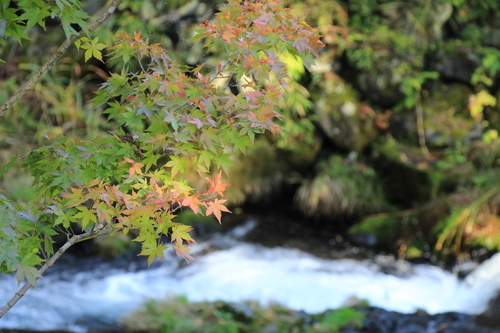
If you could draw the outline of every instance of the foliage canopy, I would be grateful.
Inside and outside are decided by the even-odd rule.
[[[176,212],[187,207],[200,214],[215,216],[220,223],[222,212],[228,212],[223,197],[227,184],[222,184],[221,175],[232,165],[231,156],[237,152],[245,153],[258,134],[268,131],[274,134],[282,132],[274,120],[279,116],[277,106],[284,97],[287,75],[281,53],[302,59],[305,66],[309,69],[322,46],[319,34],[307,24],[295,16],[277,0],[258,2],[229,0],[211,20],[200,25],[194,40],[202,44],[206,51],[222,50],[224,56],[213,65],[203,64],[188,66],[171,57],[160,44],[151,43],[138,32],[130,34],[119,30],[113,46],[108,47],[90,34],[94,27],[85,21],[88,17],[78,0],[34,1],[10,1],[2,0],[0,14],[6,23],[5,37],[13,36],[19,43],[28,38],[28,29],[37,24],[45,29],[45,17],[58,17],[68,42],[77,35],[76,46],[85,50],[85,59],[96,58],[102,61],[105,46],[111,61],[122,60],[124,65],[121,72],[112,74],[99,90],[93,100],[95,107],[104,105],[105,113],[115,128],[107,134],[85,140],[59,135],[47,135],[48,143],[23,157],[22,166],[28,169],[34,178],[35,197],[31,202],[15,203],[0,195],[0,269],[4,272],[16,272],[19,283],[27,277],[31,285],[53,263],[49,258],[58,258],[66,248],[54,253],[52,235],[78,225],[84,232],[69,239],[67,245],[110,232],[134,230],[149,264],[157,257],[163,258],[163,252],[171,241],[177,254],[187,260],[193,259],[187,246],[194,242],[189,233],[191,227],[175,222]],[[207,184],[206,189],[196,189],[189,185],[185,176],[187,170],[194,170]],[[114,0],[107,12],[112,13],[119,1]],[[239,90],[237,94],[230,92],[229,81]],[[129,70],[138,64],[141,70]],[[5,173],[14,160],[1,171]],[[36,269],[45,262],[46,266]]]

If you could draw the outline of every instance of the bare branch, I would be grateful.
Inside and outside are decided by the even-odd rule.
[[[32,88],[35,83],[39,80],[41,76],[45,74],[74,42],[88,33],[92,32],[104,22],[116,9],[120,0],[114,0],[111,4],[101,17],[100,17],[91,25],[87,31],[82,30],[77,34],[72,35],[64,42],[44,65],[27,81],[23,85],[11,98],[0,107],[0,116],[3,116],[6,110],[10,108],[15,101],[16,101],[28,91]]]

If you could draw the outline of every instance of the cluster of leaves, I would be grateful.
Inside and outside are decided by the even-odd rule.
[[[19,280],[26,276],[32,281],[37,274],[33,267],[53,254],[51,236],[58,230],[66,230],[77,224],[92,237],[100,233],[136,230],[138,236],[135,240],[142,244],[142,255],[147,255],[149,264],[157,257],[163,257],[166,242],[173,242],[177,253],[186,259],[192,259],[186,246],[194,242],[189,233],[190,227],[174,221],[176,211],[187,208],[204,215],[213,215],[220,221],[222,212],[227,212],[222,196],[227,185],[221,182],[221,173],[231,166],[231,154],[239,151],[245,153],[257,134],[267,131],[278,134],[281,128],[273,121],[278,117],[277,106],[282,101],[288,73],[278,55],[284,51],[302,59],[309,68],[322,45],[318,33],[275,0],[256,2],[230,0],[211,21],[202,24],[195,39],[203,41],[207,50],[222,49],[225,55],[215,66],[201,65],[188,67],[171,58],[159,44],[150,44],[138,34],[117,33],[117,43],[111,49],[112,57],[123,61],[125,65],[121,73],[112,74],[94,98],[95,106],[106,105],[106,113],[117,125],[117,130],[90,140],[81,140],[49,135],[50,144],[31,152],[23,162],[33,176],[37,194],[32,202],[18,206],[1,199],[2,210],[11,215],[2,221],[0,236],[3,251],[0,262],[2,271],[15,271],[25,265],[29,268]],[[83,37],[77,46],[86,49],[86,57],[100,57],[103,46],[97,40]],[[195,189],[187,183],[184,176],[187,169],[194,170],[208,183],[206,189]],[[239,93],[234,95],[226,84],[218,86],[215,81],[233,78]],[[131,62],[140,63],[141,70],[133,73],[127,70]],[[79,1],[57,1],[79,7]],[[65,11],[66,21],[77,16]]]
[[[13,36],[21,45],[23,39],[28,40],[30,39],[26,31],[36,25],[45,29],[46,25],[45,21],[47,17],[56,18],[60,19],[62,27],[67,38],[76,33],[75,25],[85,30],[89,27],[86,20],[89,16],[81,9],[82,3],[77,0],[57,0],[53,1],[33,0],[2,0],[0,3],[0,17],[5,20],[5,31],[2,33],[7,37]]]

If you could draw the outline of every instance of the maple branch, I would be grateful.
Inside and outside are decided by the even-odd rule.
[[[101,224],[96,230],[73,236],[62,246],[58,250],[38,271],[38,276],[39,277],[35,276],[35,281],[39,279],[45,271],[51,267],[70,247],[76,243],[92,238],[106,234],[110,230],[108,226],[106,229],[106,224]],[[0,319],[19,301],[32,286],[31,282],[27,281],[14,295],[0,310]]]
[[[214,76],[215,77],[211,78],[209,82],[203,87],[204,89],[208,87],[215,79],[217,79],[219,74],[223,72],[225,68],[231,61],[229,58],[223,66],[221,66],[221,67]],[[181,108],[189,103],[190,102],[186,101],[177,106],[171,110],[169,111],[174,112]]]
[[[229,59],[228,59],[225,64],[221,66],[221,67],[210,81],[206,84],[204,88],[208,87],[214,80],[218,78],[218,75],[224,72],[225,68],[230,62],[231,64],[231,60]]]
[[[21,87],[11,98],[0,107],[0,118],[4,114],[6,110],[10,108],[15,101],[24,95],[27,91],[31,89],[35,83],[39,80],[41,76],[45,74],[74,42],[88,33],[92,32],[104,22],[116,9],[120,1],[121,0],[114,0],[101,17],[98,18],[86,31],[82,29],[78,34],[71,35],[56,51],[46,63],[27,81]]]

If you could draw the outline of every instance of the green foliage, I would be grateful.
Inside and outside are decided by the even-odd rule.
[[[448,172],[454,168],[461,165],[469,164],[470,162],[467,157],[467,147],[460,143],[457,143],[454,147],[450,147],[443,150],[442,158],[438,161],[437,161],[436,165],[437,169],[446,172]]]
[[[314,325],[312,329],[308,330],[308,333],[318,332],[319,333],[340,333],[342,328],[349,327],[362,328],[365,317],[365,315],[357,310],[352,308],[340,308],[340,309],[333,311],[327,315],[326,314],[318,324]]]
[[[48,2],[40,0],[2,0],[0,3],[0,17],[5,20],[5,31],[1,34],[7,37],[13,36],[21,45],[23,39],[30,39],[26,32],[30,28],[37,25],[45,29],[45,19],[50,16],[52,18],[58,17],[61,21],[61,26],[66,37],[69,38],[71,34],[78,33],[72,25],[78,26],[84,30],[88,28],[86,20],[89,16],[81,9],[82,3],[77,0],[58,0]],[[23,10],[19,12],[18,8]]]
[[[16,102],[16,108],[9,109],[2,118],[0,132],[3,138],[8,138],[16,142],[15,146],[23,148],[35,147],[46,142],[46,135],[63,135],[92,138],[104,130],[111,130],[115,124],[106,123],[99,110],[92,109],[88,99],[92,94],[91,89],[98,87],[91,82],[101,78],[98,74],[102,74],[98,69],[91,65],[79,65],[69,58],[63,58],[60,63],[51,70],[36,83],[32,91],[28,92],[26,97]],[[20,89],[19,79],[33,75],[40,67],[35,64],[26,64],[19,64],[17,75],[1,82],[3,88],[0,92],[0,103],[2,104],[14,93]],[[30,133],[29,137],[26,133]]]
[[[38,212],[32,209],[36,207],[31,204],[15,204],[0,194],[0,247],[2,251],[0,255],[0,269],[4,272],[15,272],[19,283],[23,281],[25,277],[32,283],[35,277],[39,277],[35,267],[43,262],[44,258],[53,254],[51,236],[56,234],[52,227],[45,222]]]
[[[274,304],[264,307],[255,302],[247,302],[240,304],[236,304],[221,302],[201,302],[191,303],[184,297],[177,297],[162,301],[148,301],[142,310],[137,311],[122,318],[122,324],[128,332],[180,332],[184,333],[213,332],[241,333],[248,332],[273,332],[280,333],[291,332],[298,333],[329,332],[333,333],[339,332],[347,327],[361,328],[364,320],[364,315],[361,311],[351,308],[343,308],[317,315],[305,315],[289,309],[278,304]]]
[[[350,15],[350,19],[351,21],[350,26],[357,30],[371,30],[371,28],[379,22],[379,16],[375,14],[378,6],[377,1],[363,0],[356,0],[354,1],[349,1],[349,3],[343,2],[347,7],[348,4]]]
[[[401,107],[408,108],[412,108],[416,106],[420,103],[420,97],[417,97],[417,94],[421,95],[422,89],[422,85],[428,80],[435,80],[439,78],[439,73],[435,72],[423,72],[419,73],[415,73],[416,77],[407,77],[402,80],[401,88],[404,95],[404,99],[402,103],[401,102]]]
[[[472,77],[471,82],[472,84],[477,85],[480,83],[484,84],[486,86],[490,86],[494,83],[494,79],[496,75],[500,72],[500,64],[499,66],[500,58],[500,50],[495,48],[487,47],[483,47],[478,50],[483,57],[481,66],[476,69]]]
[[[98,37],[95,38],[91,40],[86,37],[84,37],[74,43],[78,50],[79,49],[82,48],[86,50],[85,55],[85,61],[87,61],[91,58],[95,58],[103,62],[101,49],[102,51],[106,46],[105,44],[101,43],[99,43]]]
[[[452,208],[451,214],[439,222],[434,229],[438,237],[436,244],[436,250],[442,250],[445,254],[454,253],[459,253],[463,246],[482,246],[492,250],[500,250],[500,233],[498,213],[498,209],[500,206],[500,179],[496,171],[489,171],[476,178],[476,185],[471,199],[464,204]]]
[[[497,1],[493,0],[475,1],[477,0],[447,0],[450,2],[458,9],[453,18],[457,21],[459,32],[463,26],[472,25],[482,27],[495,22],[496,16],[500,9],[500,5]]]
[[[141,37],[141,32],[117,32],[114,46],[107,48],[108,56],[123,64],[121,72],[111,74],[93,98],[94,107],[104,106],[112,131],[98,133],[85,139],[71,138],[60,133],[46,133],[44,146],[31,150],[23,160],[21,166],[28,169],[33,178],[34,198],[27,203],[12,203],[4,197],[0,201],[2,215],[0,268],[5,272],[17,271],[18,281],[27,278],[32,284],[39,275],[36,268],[54,253],[51,237],[58,231],[64,231],[78,225],[89,238],[101,232],[133,232],[136,241],[142,244],[141,255],[147,256],[150,265],[156,257],[162,258],[169,239],[178,254],[187,260],[193,259],[187,246],[195,242],[189,233],[191,227],[175,221],[176,214],[184,207],[196,213],[214,217],[221,223],[222,212],[229,212],[222,197],[227,186],[221,181],[222,171],[226,173],[233,164],[230,156],[238,151],[244,153],[253,145],[256,135],[267,131],[276,134],[281,132],[280,126],[274,122],[287,85],[288,74],[278,54],[287,53],[301,59],[305,67],[311,67],[322,45],[317,32],[295,16],[278,1],[270,0],[264,4],[231,0],[211,20],[200,24],[193,40],[210,52],[219,52],[220,57],[213,63],[188,66],[171,56],[164,48]],[[80,10],[81,4],[78,0],[56,0],[54,6],[41,1],[30,2],[18,1],[17,5],[28,10],[29,15],[20,17],[3,2],[2,13],[6,18],[9,33],[24,39],[24,29],[41,22],[35,14],[43,16],[47,11],[60,19],[66,38],[75,33],[73,25],[77,24],[86,31],[85,13]],[[89,36],[76,41],[76,46],[85,50],[85,61],[94,58],[102,61],[105,44]],[[188,184],[186,170],[193,170],[205,184],[203,190],[197,190]],[[221,85],[214,84],[227,76],[236,78],[240,92],[235,96],[228,88],[228,82]],[[125,2],[121,8],[143,13],[150,2]],[[46,101],[48,96],[43,95],[39,100]],[[33,18],[24,24],[25,18]]]
[[[390,214],[385,215],[383,214],[377,214],[372,216],[369,216],[360,221],[350,228],[349,232],[354,235],[363,236],[369,235],[375,237],[378,244],[391,245],[402,235],[401,228],[405,223]]]
[[[185,297],[178,297],[164,302],[148,301],[145,306],[145,310],[128,316],[123,320],[123,324],[126,328],[128,332],[146,331],[151,332],[188,333],[205,332],[222,333],[233,333],[240,332],[239,328],[240,324],[233,319],[232,313],[224,311],[224,309],[218,308],[217,303],[198,303],[190,304]]]

